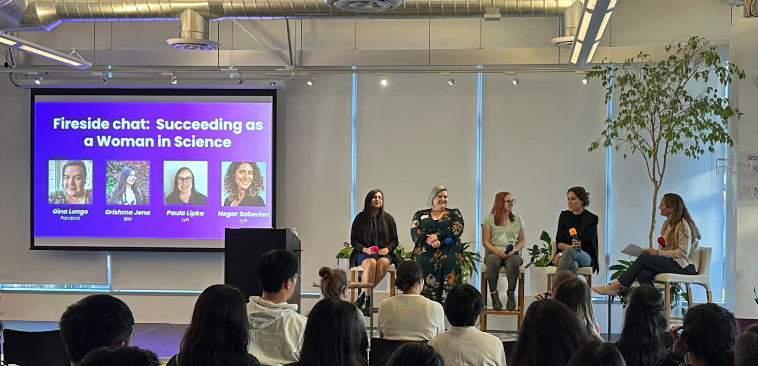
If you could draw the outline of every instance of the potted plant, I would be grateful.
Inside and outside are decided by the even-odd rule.
[[[464,284],[468,283],[468,280],[473,273],[478,273],[478,267],[477,263],[481,263],[482,259],[479,253],[466,250],[470,247],[471,242],[466,242],[461,244],[461,252],[463,257],[461,263],[461,282]]]
[[[670,286],[670,301],[671,309],[673,310],[680,306],[682,302],[687,300],[689,295],[685,290],[685,287],[681,284],[672,282]],[[633,261],[631,260],[619,260],[617,264],[610,266],[609,270],[614,271],[611,276],[611,281],[617,280],[620,276],[624,274]],[[628,306],[633,289],[623,287],[618,290],[618,296],[623,308]],[[683,316],[686,312],[685,308],[681,307],[680,311]],[[663,282],[655,281],[655,283],[661,283]]]
[[[524,267],[527,268],[531,267],[530,272],[530,294],[537,294],[547,292],[546,277],[547,279],[547,267],[550,263],[552,254],[552,241],[550,235],[545,231],[543,231],[540,236],[540,240],[544,242],[541,246],[536,244],[526,250],[530,253],[530,262]]]
[[[588,78],[600,78],[606,90],[605,99],[609,103],[614,96],[618,97],[618,115],[606,120],[606,127],[599,139],[591,143],[589,152],[604,147],[612,147],[617,151],[624,145],[624,158],[629,154],[639,154],[646,164],[648,177],[653,185],[652,210],[649,235],[649,247],[653,248],[653,241],[659,190],[662,184],[670,155],[681,153],[688,157],[698,159],[707,150],[714,153],[714,145],[723,144],[733,145],[733,140],[726,129],[729,118],[742,116],[739,110],[730,106],[727,99],[718,95],[718,88],[725,88],[734,75],[743,80],[746,74],[735,65],[722,63],[715,47],[703,38],[691,37],[686,41],[664,47],[670,57],[654,64],[649,55],[642,53],[621,63],[612,63],[594,66],[587,74]],[[719,87],[692,88],[692,84],[699,81],[706,82],[715,77]]]

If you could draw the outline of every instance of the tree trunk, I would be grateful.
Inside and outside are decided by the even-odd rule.
[[[653,249],[653,237],[655,228],[656,220],[656,210],[658,201],[657,199],[660,186],[660,182],[653,182],[654,186],[653,204],[652,205],[651,225],[649,235],[649,248]]]
[[[758,17],[758,0],[744,0],[744,4],[743,17],[746,18]]]

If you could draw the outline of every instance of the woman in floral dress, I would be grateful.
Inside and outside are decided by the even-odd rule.
[[[458,209],[447,208],[448,197],[447,190],[444,186],[439,185],[432,188],[427,203],[431,208],[417,211],[414,215],[411,230],[411,236],[415,245],[412,258],[422,266],[425,280],[421,295],[433,301],[443,302],[454,285],[461,283],[461,264],[463,260],[460,238],[464,229],[464,222],[461,214]]]

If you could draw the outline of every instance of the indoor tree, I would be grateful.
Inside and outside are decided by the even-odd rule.
[[[600,138],[591,144],[589,151],[611,146],[617,151],[624,146],[624,159],[629,154],[638,154],[645,160],[648,176],[653,185],[652,210],[649,238],[649,245],[652,249],[659,192],[666,171],[669,155],[681,153],[688,157],[698,159],[707,150],[714,153],[714,145],[734,143],[727,130],[727,122],[732,116],[741,117],[739,110],[728,105],[727,99],[719,96],[719,89],[724,89],[734,76],[744,79],[746,74],[735,65],[723,63],[716,50],[707,40],[697,37],[692,37],[685,41],[664,47],[669,57],[656,63],[652,62],[650,55],[642,53],[621,63],[606,63],[594,66],[587,74],[587,78],[600,78],[606,90],[606,101],[610,103],[613,96],[618,97],[618,114],[606,120],[606,127]],[[706,84],[713,77],[718,81],[717,88]],[[695,84],[702,82],[705,86]]]

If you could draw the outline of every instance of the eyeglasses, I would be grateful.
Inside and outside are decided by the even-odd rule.
[[[180,177],[177,179],[179,183],[188,182],[186,183],[191,183],[193,182],[193,178],[191,177],[184,178]]]
[[[510,200],[504,200],[504,203],[513,204],[517,203],[516,202],[516,199],[512,199]]]

